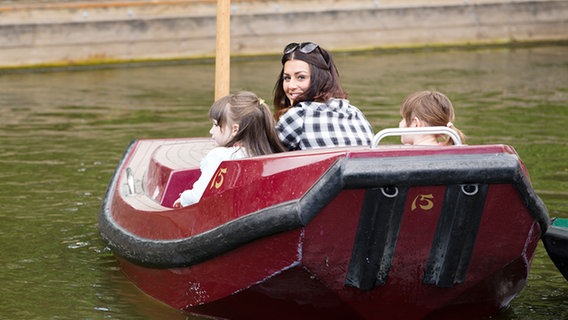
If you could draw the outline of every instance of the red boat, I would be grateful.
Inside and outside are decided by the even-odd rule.
[[[213,147],[211,139],[189,139],[137,140],[129,146],[110,183],[99,217],[99,228],[103,239],[115,254],[126,276],[147,294],[171,306],[194,314],[230,319],[410,319],[470,318],[496,314],[524,288],[536,246],[550,223],[546,207],[533,190],[525,167],[513,148],[505,145],[453,146],[390,146],[339,148],[297,151],[223,162],[198,204],[178,209],[172,209],[173,202],[183,190],[190,188],[198,176],[200,158]]]

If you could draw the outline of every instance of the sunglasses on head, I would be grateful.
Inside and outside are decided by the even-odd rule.
[[[284,49],[284,54],[288,54],[293,52],[298,49],[299,51],[303,53],[308,54],[312,52],[319,47],[318,45],[312,42],[304,42],[302,43],[291,43],[287,45]]]

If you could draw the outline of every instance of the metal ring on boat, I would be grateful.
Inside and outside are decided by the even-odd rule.
[[[461,186],[462,191],[465,195],[472,196],[478,193],[479,189],[478,185],[476,184],[471,184],[465,185],[466,184],[462,185]]]
[[[398,197],[398,189],[397,187],[389,186],[387,187],[381,187],[380,189],[383,195],[388,198],[395,198],[397,195]]]

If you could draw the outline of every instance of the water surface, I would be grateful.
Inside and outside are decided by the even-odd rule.
[[[135,138],[206,136],[210,125],[206,113],[213,99],[214,67],[212,63],[194,61],[171,64],[96,69],[0,73],[0,309],[0,319],[185,319],[191,316],[161,304],[140,292],[123,277],[112,255],[100,240],[97,228],[97,216],[107,184],[127,145]],[[399,119],[398,106],[406,95],[416,90],[435,89],[446,93],[455,104],[457,115],[455,125],[467,135],[469,144],[498,143],[509,144],[515,148],[528,168],[535,189],[547,205],[551,216],[568,217],[568,133],[568,47],[552,46],[531,48],[429,51],[389,53],[375,52],[336,55],[343,83],[349,92],[352,103],[363,110],[377,131],[383,128],[397,126]],[[568,285],[539,244],[527,285],[506,310],[493,319],[567,319]],[[232,90],[253,90],[268,101],[280,67],[278,56],[232,62]],[[512,221],[505,228],[514,228],[516,222]]]

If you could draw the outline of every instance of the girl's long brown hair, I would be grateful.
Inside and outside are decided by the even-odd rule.
[[[458,135],[463,143],[465,143],[465,136],[453,123],[455,120],[455,113],[454,108],[449,98],[445,95],[436,91],[419,91],[413,93],[406,97],[401,106],[400,111],[402,116],[408,125],[410,124],[413,118],[416,117],[428,124],[430,126],[447,126],[455,131]],[[446,135],[439,135],[437,139],[447,145],[453,145],[455,142]]]
[[[255,156],[287,151],[279,140],[275,127],[275,122],[269,108],[256,94],[247,91],[243,91],[238,93],[229,95],[221,98],[214,103],[210,110],[210,115],[211,119],[215,119],[221,128],[226,124],[239,124],[237,134],[224,146],[229,147],[237,145],[242,145],[249,156]]]

